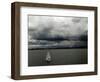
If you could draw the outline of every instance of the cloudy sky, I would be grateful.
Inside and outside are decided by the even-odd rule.
[[[32,15],[28,16],[28,32],[29,36],[28,39],[29,41],[34,40],[32,41],[43,40],[50,41],[50,40],[52,41],[57,40],[61,41],[60,40],[77,41],[83,41],[81,40],[85,41],[87,40],[86,37],[87,37],[88,23],[88,18],[86,17],[65,17],[61,16],[63,17],[57,16],[37,16]]]

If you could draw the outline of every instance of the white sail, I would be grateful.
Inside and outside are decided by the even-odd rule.
[[[51,57],[50,52],[47,52],[46,59],[44,59],[48,62],[51,62]]]

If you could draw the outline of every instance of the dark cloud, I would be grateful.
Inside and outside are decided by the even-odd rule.
[[[45,16],[29,16],[29,29],[28,27],[29,35],[29,39],[28,39],[30,43],[35,44],[33,45],[38,45],[38,44],[42,46],[52,45],[52,47],[54,47],[58,46],[60,47],[62,46],[65,47],[63,46],[67,47],[65,46],[69,47],[73,46],[77,47],[82,46],[80,47],[85,46],[86,48],[87,44],[87,31],[88,27],[87,29],[88,19],[85,17],[61,17]],[[67,41],[64,43],[62,42]],[[59,44],[59,45],[56,44],[60,43]],[[65,44],[67,45],[62,45]],[[78,41],[78,45],[77,43]]]

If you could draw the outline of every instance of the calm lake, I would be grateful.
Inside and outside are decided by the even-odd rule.
[[[88,63],[88,59],[87,48],[78,48],[76,49],[53,49],[45,50],[47,49],[41,50],[30,50],[29,48],[28,53],[28,66],[42,66],[57,65],[67,65],[82,64],[87,64]],[[51,59],[51,61],[50,62],[46,62],[46,58],[48,51],[49,51]]]

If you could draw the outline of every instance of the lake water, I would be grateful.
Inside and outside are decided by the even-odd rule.
[[[28,66],[42,66],[57,65],[74,65],[77,64],[75,65],[80,64],[87,64],[88,62],[88,58],[87,49],[85,48],[81,48],[83,49],[80,48],[78,49],[53,49],[45,50],[47,49],[41,50],[28,50]],[[51,61],[50,62],[46,62],[45,58],[46,60],[46,56],[48,52],[49,51],[51,59]]]

